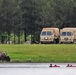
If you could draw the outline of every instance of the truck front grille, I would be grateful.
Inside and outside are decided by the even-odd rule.
[[[64,40],[68,40],[68,38],[64,38]]]

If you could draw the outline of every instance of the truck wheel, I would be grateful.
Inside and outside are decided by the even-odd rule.
[[[55,40],[57,45],[59,42],[59,38],[58,38],[56,39]]]
[[[41,42],[39,43],[43,44],[43,42]]]
[[[56,44],[56,40],[54,40],[53,43]]]
[[[76,40],[73,40],[73,43],[76,44]]]

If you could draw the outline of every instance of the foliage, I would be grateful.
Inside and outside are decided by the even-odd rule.
[[[35,36],[38,36],[38,38],[39,39],[39,36],[40,32],[43,27],[56,27],[60,28],[67,27],[76,27],[76,21],[75,23],[76,17],[76,1],[74,0],[11,0],[13,1],[7,0],[0,0],[0,36],[3,33],[7,33],[8,36],[7,39],[8,37],[7,41],[8,41],[12,40],[10,38],[11,33],[14,33],[14,43],[16,43],[15,40],[16,42],[15,36],[18,36],[18,43],[20,43],[20,35],[21,31],[24,31],[25,41],[23,42],[27,41],[27,38],[25,38],[29,35],[31,35],[31,40],[31,41],[35,41],[34,38],[35,40]],[[33,34],[34,37],[32,37]],[[40,41],[38,40],[37,41]]]

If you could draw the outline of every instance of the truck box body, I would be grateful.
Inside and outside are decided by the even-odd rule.
[[[42,43],[46,43],[55,42],[55,40],[59,39],[59,29],[57,28],[43,28],[41,32],[40,39],[41,44]]]
[[[76,28],[64,28],[60,30],[60,42],[65,43],[63,42],[71,43],[75,43],[76,41]]]
[[[64,28],[64,30],[69,30],[74,32],[74,37],[76,40],[76,28]]]

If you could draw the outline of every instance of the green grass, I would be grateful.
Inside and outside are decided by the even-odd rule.
[[[33,44],[31,45],[22,44],[18,45],[0,45],[0,51],[5,51],[11,58],[11,62],[76,62],[76,45],[74,44],[45,44],[47,45],[41,44]]]

